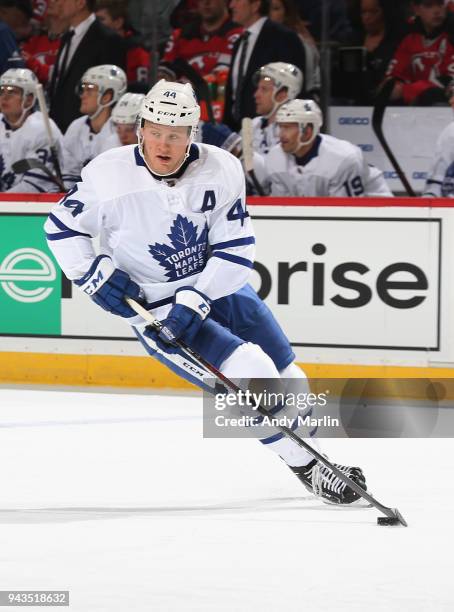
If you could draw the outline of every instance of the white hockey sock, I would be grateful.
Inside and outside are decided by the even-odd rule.
[[[226,377],[236,379],[255,378],[271,379],[276,378],[283,379],[285,392],[298,393],[308,392],[307,378],[304,373],[299,367],[292,363],[281,372],[277,371],[270,357],[263,352],[257,345],[247,343],[240,346],[222,365],[220,369]],[[266,438],[263,442],[268,448],[276,453],[291,467],[298,467],[306,465],[313,460],[312,455],[285,436],[279,436],[278,440],[268,442]],[[310,438],[306,438],[307,442],[317,448],[317,442]]]
[[[290,467],[299,467],[309,464],[313,459],[311,454],[287,438],[283,438],[275,443],[274,449]],[[279,372],[281,379],[283,380],[286,393],[291,393],[296,396],[299,393],[309,393],[310,389],[307,381],[307,377],[303,370],[293,362],[283,370]],[[314,437],[304,437],[305,441],[315,449],[320,452],[320,448],[319,441]],[[294,432],[299,434],[298,429]]]

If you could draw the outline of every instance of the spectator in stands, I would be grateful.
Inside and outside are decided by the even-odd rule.
[[[280,129],[280,144],[273,147],[265,159],[267,177],[271,185],[271,194],[277,196],[334,197],[392,196],[381,172],[365,162],[361,149],[351,143],[319,132],[323,122],[321,110],[313,100],[293,100],[283,105],[278,111],[276,120]]]
[[[198,0],[180,0],[176,2],[176,6],[172,12],[170,18],[170,23],[173,29],[181,28],[190,23],[196,22],[198,18],[197,12]]]
[[[64,152],[64,177],[65,183],[69,188],[80,179],[82,168],[97,155],[120,144],[114,124],[110,119],[112,112],[112,108],[126,91],[127,87],[126,73],[119,67],[112,65],[100,65],[88,69],[82,77],[79,85],[80,105],[80,111],[83,116],[76,119],[71,123],[63,138]]]
[[[55,173],[55,167],[42,114],[35,109],[37,78],[29,69],[15,68],[6,71],[0,78],[0,110],[2,114],[0,124],[0,190],[14,192],[46,192],[59,190],[55,182],[50,178],[46,172]],[[43,167],[19,171],[13,164],[26,159],[32,159],[37,163],[41,162]],[[62,136],[56,125],[51,120],[51,129],[57,146],[57,150],[61,152],[61,142]]]
[[[125,40],[127,49],[126,54],[128,86],[129,90],[146,93],[149,89],[150,71],[150,54],[139,42],[138,32],[134,31],[127,21],[127,0],[97,0],[96,7],[96,16],[103,25],[113,30]]]
[[[14,34],[8,25],[2,21],[0,21],[0,75],[9,68],[14,67],[23,66],[24,64],[19,51]]]
[[[348,18],[345,0],[326,0],[328,11],[329,29],[328,36],[329,40],[344,43],[351,37],[352,33],[351,25]],[[315,40],[320,41],[322,37],[322,9],[323,3],[319,0],[296,0],[299,12],[302,18],[307,21],[307,25],[311,33]]]
[[[428,173],[428,176],[423,194],[424,197],[445,197],[454,198],[454,121],[451,121],[441,133],[437,141],[435,154],[432,166]],[[454,111],[454,81],[448,88],[449,103]]]
[[[11,29],[13,31],[18,43],[30,37],[33,32],[33,27],[31,21],[33,14],[32,6],[30,0],[0,0],[0,20],[4,21]]]
[[[164,64],[173,62],[178,59],[184,60],[203,76],[211,75],[219,71],[229,69],[231,60],[233,45],[240,35],[242,29],[230,19],[229,14],[225,0],[198,0],[197,7],[198,21],[190,24],[174,31],[168,43],[163,59]]]
[[[271,62],[279,61],[294,64],[304,73],[306,63],[304,47],[299,37],[295,32],[268,18],[270,4],[269,0],[231,0],[230,5],[233,19],[244,27],[245,31],[234,45],[232,63],[226,88],[224,122],[235,131],[239,131],[242,117],[256,117],[254,94],[255,87],[252,77],[259,68]]]
[[[335,95],[354,100],[357,104],[368,105],[373,104],[379,87],[385,76],[386,71],[399,43],[405,34],[407,25],[405,7],[393,0],[360,0],[354,20],[360,23],[359,29],[349,42],[349,46],[339,48],[339,69],[334,76],[335,89]]]
[[[126,67],[126,52],[124,40],[119,36],[98,22],[93,11],[95,4],[95,0],[60,0],[60,12],[62,19],[68,19],[70,24],[68,32],[63,36],[62,41],[52,75],[49,89],[50,105],[50,114],[62,131],[65,131],[71,122],[80,115],[80,101],[76,91],[81,78],[89,67],[104,64],[113,64],[123,69]]]
[[[320,69],[320,58],[316,43],[298,12],[295,0],[271,0],[269,16],[272,20],[285,26],[297,32],[301,39],[305,48],[306,62],[304,74],[305,74],[305,89],[307,93],[317,93],[320,89],[321,84]]]
[[[151,50],[153,33],[156,32],[159,52],[162,53],[172,31],[170,20],[171,15],[178,4],[180,0],[155,0],[151,1],[137,0],[129,0],[128,5],[128,12],[129,20],[133,28],[141,34],[141,42],[147,50]]]
[[[145,95],[136,93],[125,93],[119,100],[112,112],[111,118],[116,130],[119,141],[122,146],[138,143],[137,130],[137,118]]]
[[[61,17],[59,9],[60,0],[49,0],[47,12],[43,22],[44,29],[38,34],[30,38],[22,43],[21,48],[22,56],[26,63],[26,67],[33,71],[41,83],[46,84],[49,78],[50,72],[55,63],[60,45],[60,40],[63,34],[69,28],[69,19]]]
[[[253,149],[263,156],[269,152],[270,148],[279,143],[279,130],[275,120],[278,109],[286,102],[295,98],[301,93],[303,84],[303,76],[300,70],[294,65],[281,62],[272,62],[260,68],[254,76],[254,81],[257,85],[254,96],[258,116],[253,119]]]
[[[445,88],[450,80],[454,75],[454,16],[448,12],[445,0],[414,0],[414,9],[416,17],[409,34],[406,35],[398,47],[388,69],[386,78],[396,80],[390,99],[408,104],[428,105],[445,102]]]

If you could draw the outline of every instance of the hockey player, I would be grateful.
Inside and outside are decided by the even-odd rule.
[[[125,93],[120,99],[113,109],[111,118],[116,130],[119,141],[121,145],[137,144],[137,119],[145,94]]]
[[[437,141],[435,154],[432,166],[429,172],[425,187],[423,194],[424,197],[447,197],[454,198],[454,120],[444,128]],[[454,111],[454,82],[450,89],[450,103]]]
[[[110,119],[112,108],[126,91],[127,81],[125,72],[118,66],[107,64],[89,68],[82,77],[79,87],[79,93],[81,101],[80,110],[83,116],[76,119],[70,124],[64,136],[64,179],[69,189],[79,179],[82,168],[97,155],[111,148],[120,145],[115,127]]]
[[[365,161],[361,149],[349,142],[319,132],[323,122],[321,110],[313,100],[294,100],[285,104],[278,110],[276,118],[280,133],[280,144],[273,147],[265,159],[267,179],[271,186],[271,195],[282,196],[324,197],[328,196],[349,197],[392,197],[392,193],[386,183],[382,173],[377,169],[368,165]]]
[[[254,95],[258,116],[253,119],[253,149],[261,155],[266,155],[272,147],[279,143],[279,137],[278,128],[275,121],[277,111],[285,102],[295,99],[301,92],[303,84],[303,75],[300,69],[292,64],[281,62],[272,62],[260,68],[254,76],[257,85]]]
[[[161,80],[148,93],[142,106],[138,131],[138,144],[110,150],[97,157],[83,169],[81,182],[53,209],[45,226],[50,247],[66,275],[99,306],[128,320],[147,352],[181,376],[205,389],[210,375],[187,357],[174,343],[181,338],[228,377],[282,379],[305,383],[304,373],[293,363],[294,355],[289,343],[270,311],[247,283],[253,264],[255,238],[250,218],[245,206],[244,175],[239,160],[220,148],[193,142],[199,120],[200,110],[190,84],[171,83]],[[333,503],[352,503],[358,496],[331,472],[314,460],[308,453],[279,433],[261,441],[281,456],[307,487]],[[125,301],[127,296],[139,301],[164,324],[159,333],[145,323]],[[351,477],[364,484],[364,477],[360,469],[341,466]],[[105,251],[97,255],[92,239],[99,235]]]
[[[32,158],[43,163],[50,172],[55,173],[48,137],[42,114],[35,110],[37,77],[28,69],[20,68],[12,68],[3,73],[0,78],[0,110],[2,114],[0,124],[0,190],[14,192],[46,192],[59,190],[55,183],[43,170],[37,169],[30,170],[22,174],[16,174],[12,167],[15,162],[28,158]],[[51,127],[57,148],[61,152],[61,145],[62,135],[55,123],[51,120]]]

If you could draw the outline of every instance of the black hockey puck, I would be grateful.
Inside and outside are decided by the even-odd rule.
[[[401,524],[399,519],[396,517],[390,517],[382,516],[377,518],[377,524],[383,526],[395,526]]]

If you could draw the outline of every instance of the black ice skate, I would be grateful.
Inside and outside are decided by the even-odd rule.
[[[302,467],[291,467],[291,469],[310,492],[321,498],[325,503],[336,504],[351,504],[362,498],[341,480],[328,468],[315,459],[307,465]],[[334,463],[333,465],[354,481],[365,490],[367,490],[364,474],[360,468],[346,466]]]

